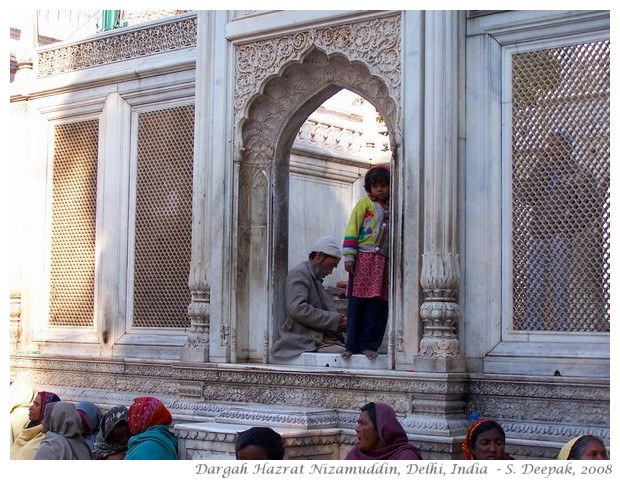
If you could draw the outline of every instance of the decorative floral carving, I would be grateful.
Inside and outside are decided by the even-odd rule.
[[[201,382],[194,382],[180,381],[177,389],[178,393],[181,397],[190,398],[201,400],[203,399],[202,393],[203,389],[203,386]]]
[[[459,261],[458,255],[449,253],[445,255],[436,253],[432,254],[423,254],[422,269],[420,278],[420,282],[427,300],[450,301],[454,301],[456,298],[460,281],[460,277],[458,261]]]
[[[263,107],[263,102],[252,103],[260,91],[271,97],[275,92],[267,93],[268,80],[279,76],[285,65],[296,62],[311,63],[319,68],[320,75],[313,80],[313,69],[303,69],[303,75],[298,82],[291,82],[286,94],[294,100],[302,97],[291,94],[290,88],[299,87],[303,90],[319,93],[317,88],[307,88],[319,79],[324,83],[332,82],[336,75],[340,77],[346,71],[336,68],[331,55],[342,55],[350,62],[359,62],[372,78],[371,85],[378,81],[387,86],[389,92],[376,96],[380,88],[365,88],[365,82],[348,80],[352,89],[359,88],[361,92],[369,98],[382,103],[380,110],[392,116],[388,120],[396,138],[400,138],[397,119],[400,102],[400,26],[401,18],[399,14],[393,16],[380,18],[354,23],[305,31],[237,46],[235,51],[236,65],[236,77],[234,98],[236,134],[235,159],[239,161],[241,126],[245,124],[244,116],[250,113],[250,106],[254,109]],[[246,148],[254,142],[254,138],[265,137],[251,125],[245,127],[244,144]],[[274,144],[274,136],[269,134],[267,149]],[[383,105],[383,96],[392,98],[390,104]],[[322,55],[308,54],[312,46]],[[349,76],[355,70],[358,78],[360,71],[349,67]],[[270,152],[263,147],[267,158],[271,158]],[[266,128],[265,118],[261,118],[262,128]],[[287,104],[284,111],[291,111]],[[273,119],[273,111],[267,116]],[[272,121],[272,125],[279,125]]]
[[[609,385],[604,381],[579,382],[563,378],[550,380],[542,377],[496,378],[492,376],[475,376],[470,381],[468,375],[452,374],[448,377],[429,378],[423,374],[383,371],[382,376],[324,371],[299,373],[256,367],[245,369],[206,364],[199,368],[178,364],[173,365],[125,362],[118,360],[78,360],[41,357],[16,356],[12,358],[12,373],[23,375],[34,384],[51,389],[66,399],[88,399],[96,403],[129,405],[137,394],[151,394],[162,398],[170,408],[206,421],[221,418],[251,421],[257,420],[287,422],[291,425],[332,425],[336,423],[342,428],[353,428],[360,406],[371,400],[392,404],[408,432],[435,434],[446,437],[462,434],[467,422],[458,414],[456,404],[471,390],[467,410],[500,420],[511,438],[559,442],[586,430],[605,439],[609,438]],[[255,413],[239,406],[257,403],[272,405],[294,405],[321,409],[310,416],[294,420],[278,412]],[[426,413],[434,408],[432,402],[435,395],[441,401],[453,400],[454,405],[438,408],[439,416]],[[201,389],[205,401],[197,402],[178,397],[182,390],[191,393],[193,399]],[[424,450],[444,447],[429,441]],[[511,452],[517,453],[517,447],[511,443]],[[543,448],[538,456],[546,458]],[[244,413],[232,413],[232,407]]]
[[[64,73],[82,69],[155,54],[195,46],[197,37],[197,19],[194,13],[191,17],[173,18],[165,22],[147,26],[116,30],[103,37],[92,40],[47,49],[38,53],[38,77],[43,77],[55,74]]]
[[[191,292],[191,302],[188,307],[188,315],[191,323],[190,330],[185,345],[183,346],[184,350],[191,350],[195,351],[202,350],[204,354],[192,356],[181,356],[187,361],[194,363],[202,362],[206,357],[208,359],[210,330],[210,291],[208,285],[203,285],[203,290],[195,290]]]
[[[437,253],[431,255],[427,254],[423,255],[421,276],[420,281],[426,299],[420,308],[420,314],[424,327],[423,337],[420,342],[419,356],[423,358],[446,358],[459,356],[458,339],[456,332],[460,310],[456,300],[460,279],[458,261],[458,255],[448,254],[444,256]]]
[[[208,349],[209,335],[207,334],[202,334],[190,333],[185,344],[183,348],[186,349]]]
[[[344,128],[315,122],[308,120],[303,124],[298,133],[296,141],[296,146],[301,145],[311,145],[315,147],[320,147],[340,152],[345,151],[352,154],[359,154],[363,151],[361,142],[362,136],[362,131]]]
[[[218,421],[229,420],[229,423],[255,423],[276,424],[286,426],[309,428],[314,428],[318,427],[325,428],[334,427],[338,425],[339,421],[338,416],[335,410],[330,410],[322,412],[303,412],[295,411],[282,413],[276,412],[246,410],[238,408],[232,408],[224,412],[217,416]]]
[[[22,327],[21,326],[21,292],[11,291],[10,294],[10,352],[14,353],[18,351],[20,346],[21,334]]]

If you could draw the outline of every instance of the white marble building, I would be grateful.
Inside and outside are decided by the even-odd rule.
[[[411,438],[427,459],[458,458],[470,412],[500,420],[507,432],[508,451],[517,458],[553,458],[565,440],[585,431],[610,441],[609,184],[610,153],[609,11],[191,11],[20,52],[11,86],[11,377],[22,376],[68,400],[90,399],[106,408],[145,394],[160,397],[172,411],[183,458],[222,458],[231,454],[236,433],[251,425],[270,425],[283,433],[289,458],[342,458],[354,441],[353,429],[360,406],[372,400],[392,404]],[[383,353],[376,360],[307,353],[289,363],[275,362],[268,353],[283,315],[282,288],[287,269],[303,259],[315,238],[326,233],[341,237],[351,208],[362,193],[362,177],[369,164],[392,161],[392,214],[390,315]],[[550,204],[551,185],[541,173],[544,159],[563,159],[568,188]],[[346,91],[356,107],[343,112],[327,100]],[[559,131],[571,146],[570,156],[550,142]],[[342,267],[328,281],[345,279]]]

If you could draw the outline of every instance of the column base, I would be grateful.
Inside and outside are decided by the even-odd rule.
[[[431,358],[417,356],[413,358],[413,370],[417,372],[446,373],[462,373],[466,372],[466,365],[464,357],[431,357]]]

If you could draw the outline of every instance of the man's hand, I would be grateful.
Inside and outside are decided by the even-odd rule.
[[[347,319],[346,315],[341,313],[340,316],[338,328],[338,331],[342,332],[346,331],[346,325]]]

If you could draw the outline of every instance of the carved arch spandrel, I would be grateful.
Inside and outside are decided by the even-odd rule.
[[[381,84],[387,89],[386,97],[392,100],[392,106],[385,105],[370,91],[359,94],[372,101],[381,114],[394,119],[399,119],[401,91],[401,14],[394,15],[348,24],[314,29],[236,46],[235,53],[235,68],[234,115],[235,135],[233,156],[235,162],[242,162],[242,148],[246,143],[241,138],[245,123],[252,115],[252,110],[261,110],[261,100],[256,103],[256,97],[265,93],[264,87],[273,79],[284,76],[285,69],[290,71],[291,64],[302,62],[313,46],[329,57],[333,54],[340,54],[352,64],[363,66],[370,76],[381,80]],[[394,148],[400,144],[400,128],[397,122],[389,126],[393,134]],[[355,91],[355,82],[345,88]],[[340,76],[346,72],[338,72]]]
[[[347,89],[369,100],[382,116],[390,133],[391,150],[396,153],[400,144],[400,14],[357,23],[308,31],[240,46],[236,49],[235,128],[234,161],[237,165],[238,198],[234,200],[237,206],[236,244],[233,248],[238,297],[233,300],[237,327],[247,329],[246,338],[250,339],[249,325],[252,321],[251,338],[268,337],[282,319],[276,318],[282,307],[282,299],[278,297],[288,264],[288,154],[299,129],[308,116],[326,100],[341,89]],[[251,361],[268,361],[268,355],[257,351],[266,347],[255,345],[246,348]],[[266,178],[265,188],[255,189],[251,180],[258,172]],[[248,233],[254,240],[249,242]]]

